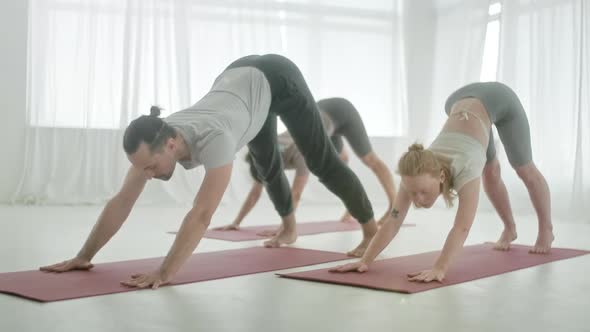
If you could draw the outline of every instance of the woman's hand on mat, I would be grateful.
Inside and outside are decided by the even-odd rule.
[[[212,229],[215,230],[225,231],[234,230],[239,230],[241,225],[233,223],[231,224],[214,228]]]
[[[352,272],[358,272],[362,273],[368,271],[368,266],[367,264],[362,262],[363,261],[358,261],[356,262],[347,264],[334,267],[334,268],[329,269],[329,272],[337,272],[341,273]]]
[[[63,262],[47,266],[40,267],[40,271],[51,272],[65,272],[73,270],[88,270],[92,268],[93,264],[88,260],[76,257],[72,259],[64,261]]]
[[[153,272],[146,274],[135,274],[131,276],[131,278],[125,281],[121,281],[121,284],[128,287],[146,288],[151,287],[152,289],[156,289],[160,286],[170,282],[159,272]]]
[[[271,229],[263,230],[259,232],[256,233],[256,235],[266,237],[272,237],[276,235],[281,232],[282,228],[283,227],[280,227],[276,229]]]
[[[407,276],[409,281],[422,282],[428,282],[435,281],[442,282],[445,276],[445,272],[441,269],[434,268],[434,269],[417,272],[413,273],[409,273]]]

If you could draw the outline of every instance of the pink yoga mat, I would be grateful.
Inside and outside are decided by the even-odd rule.
[[[207,238],[237,242],[242,241],[258,240],[268,238],[256,234],[262,231],[276,229],[281,225],[265,225],[263,226],[258,226],[242,227],[238,230],[233,230],[223,231],[210,229],[205,233],[204,237]],[[347,223],[336,221],[321,221],[317,222],[297,223],[297,231],[299,236],[306,235],[310,235],[324,233],[337,232],[352,231],[361,229],[360,225],[356,222],[347,222]],[[415,226],[415,224],[402,224],[402,226]],[[170,234],[175,234],[178,232],[167,232]]]
[[[438,251],[387,259],[377,261],[369,267],[369,271],[362,273],[353,272],[345,273],[338,273],[328,272],[328,269],[313,270],[304,272],[284,274],[278,274],[282,277],[346,285],[405,293],[414,293],[464,282],[508,272],[590,253],[589,251],[553,248],[549,254],[543,255],[527,253],[530,247],[513,244],[510,251],[501,251],[493,250],[493,244],[488,243],[479,245],[465,246],[460,255],[453,264],[442,283],[435,282],[425,283],[409,282],[406,274],[430,269],[439,255]]]
[[[127,280],[132,274],[150,272],[159,267],[163,257],[98,264],[90,271],[73,271],[62,274],[42,272],[38,270],[6,273],[0,273],[0,292],[11,294],[38,301],[47,302],[138,290],[122,286],[119,281]],[[171,284],[175,285],[217,279],[298,267],[348,259],[347,255],[331,252],[284,247],[280,248],[271,248],[256,247],[252,248],[193,254],[174,278]]]

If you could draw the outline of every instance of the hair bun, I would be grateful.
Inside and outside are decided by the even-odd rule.
[[[162,108],[158,106],[154,105],[150,107],[150,116],[155,117],[159,117],[161,113]]]
[[[418,143],[414,143],[408,148],[408,152],[417,151],[423,151],[424,149],[423,145]]]

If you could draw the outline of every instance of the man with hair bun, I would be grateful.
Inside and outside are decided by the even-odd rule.
[[[152,107],[150,115],[141,116],[130,123],[124,134],[123,147],[131,164],[121,190],[108,202],[81,250],[74,258],[57,264],[41,267],[43,271],[58,272],[92,268],[91,259],[121,227],[148,180],[155,178],[166,181],[171,178],[177,162],[187,169],[203,165],[206,172],[191,209],[186,215],[174,242],[162,264],[151,271],[141,271],[122,283],[130,287],[155,288],[170,281],[196,248],[207,229],[229,183],[235,154],[244,146],[248,146],[255,167],[282,221],[281,231],[264,243],[265,247],[276,247],[294,242],[297,238],[296,225],[290,188],[281,163],[277,140],[277,115],[281,119],[291,134],[309,169],[326,187],[341,199],[351,215],[361,223],[363,238],[361,243],[348,254],[360,257],[377,230],[372,208],[364,189],[356,175],[340,160],[323,127],[316,103],[301,73],[295,64],[283,56],[269,54],[246,56],[235,61],[217,77],[210,91],[194,105],[164,118],[159,118],[159,108]]]

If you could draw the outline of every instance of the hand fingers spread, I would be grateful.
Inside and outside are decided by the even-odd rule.
[[[419,275],[415,275],[409,278],[410,281],[416,281],[420,282],[424,280],[424,275],[421,273],[417,274]]]
[[[152,283],[150,281],[146,280],[144,281],[143,281],[139,283],[138,283],[137,287],[141,288],[145,288],[151,285]]]
[[[137,283],[136,282],[131,280],[126,280],[128,281],[121,281],[120,283],[125,286],[130,287],[136,287]]]
[[[55,269],[62,267],[67,262],[63,262],[59,263],[47,266],[41,267],[41,270],[46,271],[51,271],[51,272],[55,271]]]

